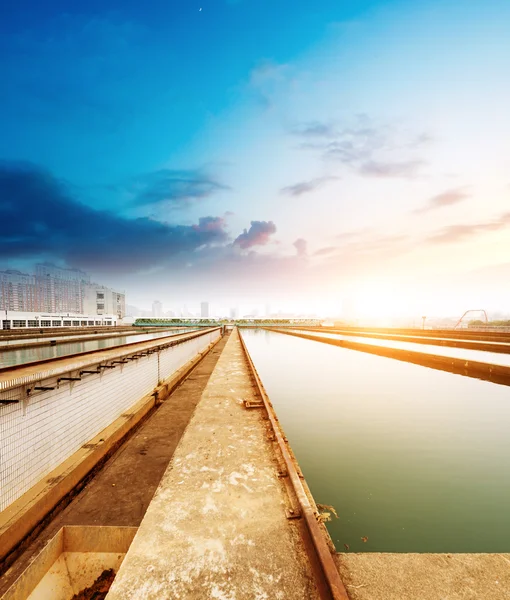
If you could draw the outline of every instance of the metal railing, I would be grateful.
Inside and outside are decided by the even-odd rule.
[[[311,565],[319,565],[319,576],[321,580],[317,582],[322,598],[333,600],[349,600],[346,590],[341,579],[326,537],[326,533],[322,530],[318,520],[318,512],[312,505],[299,474],[288,444],[279,423],[271,403],[258,374],[241,334],[238,335],[250,369],[252,373],[257,391],[263,403],[280,452],[284,461],[290,483],[299,505],[300,515],[304,520],[308,534],[311,540],[311,546],[306,546],[313,554],[310,558]]]
[[[135,343],[130,348],[100,351],[75,359],[68,357],[32,368],[29,374],[22,369],[15,369],[3,374],[0,383],[0,511],[6,508],[91,439],[132,407],[136,403],[220,336],[220,328],[182,335],[178,340]]]

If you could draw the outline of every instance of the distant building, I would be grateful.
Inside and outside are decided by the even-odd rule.
[[[0,310],[5,311],[20,311],[29,312],[37,310],[37,306],[35,290],[35,279],[33,275],[29,275],[16,270],[8,270],[6,271],[0,271]]]
[[[118,292],[102,285],[91,283],[89,275],[77,269],[64,269],[51,264],[37,264],[35,270],[35,275],[31,275],[14,270],[0,271],[0,310],[7,310],[17,312],[38,312],[51,314],[104,315],[115,315],[120,319],[125,316],[126,310],[124,293]]]
[[[202,302],[201,305],[201,318],[209,318],[209,303],[207,302]]]
[[[230,309],[230,319],[235,320],[237,317],[237,308],[233,307],[231,308]]]
[[[35,283],[35,292],[37,300],[37,310],[52,313],[64,313],[68,312],[73,313],[83,314],[84,310],[84,286],[90,282],[90,276],[78,269],[63,269],[51,264],[36,264]]]
[[[121,319],[126,315],[125,294],[122,292],[118,292],[103,285],[92,283],[84,285],[84,293],[83,304],[85,313],[93,315],[115,315]]]
[[[155,318],[161,318],[163,314],[162,305],[163,304],[159,301],[157,300],[153,302],[152,307],[152,317]]]

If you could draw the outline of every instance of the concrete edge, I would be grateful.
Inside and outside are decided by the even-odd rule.
[[[105,553],[112,552],[126,554],[138,529],[137,527],[119,526],[108,527],[100,526],[63,526],[46,544],[31,563],[2,595],[0,600],[24,600],[30,595],[62,553],[66,552],[89,553]]]
[[[0,513],[0,563],[6,559],[47,515],[103,460],[113,453],[133,428],[144,419],[153,408],[161,403],[187,376],[190,372],[218,342],[221,336],[205,349],[173,374],[163,383],[132,406],[127,413],[121,416],[95,436],[18,499]]]

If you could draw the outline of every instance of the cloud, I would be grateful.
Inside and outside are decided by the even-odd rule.
[[[414,211],[415,214],[420,214],[424,213],[447,206],[450,206],[461,202],[471,196],[463,190],[459,188],[446,191],[433,197],[428,200],[427,204],[423,207]]]
[[[64,261],[67,265],[95,271],[130,272],[165,264],[172,257],[182,252],[192,252],[206,245],[212,245],[229,241],[222,217],[201,217],[196,225],[175,225],[146,218],[128,219],[106,210],[98,210],[84,204],[72,197],[67,186],[47,172],[31,164],[17,164],[2,162],[0,166],[0,258],[50,259]]]
[[[177,170],[163,169],[141,177],[133,184],[132,191],[135,195],[134,203],[138,205],[146,205],[167,204],[171,206],[178,207],[185,205],[192,201],[207,198],[217,192],[230,189],[228,186],[222,184],[213,177],[199,170]]]
[[[293,245],[296,249],[298,257],[303,257],[307,256],[307,242],[306,240],[302,238],[298,238],[293,244]]]
[[[325,123],[317,121],[313,121],[299,126],[292,130],[292,133],[295,135],[302,136],[306,138],[322,137],[329,138],[336,137],[337,133],[336,129],[333,124],[329,123]]]
[[[334,246],[329,246],[331,247],[324,247],[318,250],[314,253],[314,256],[322,256],[334,253],[338,250],[338,247]]]
[[[283,90],[290,80],[290,66],[286,64],[279,64],[272,61],[263,61],[252,69],[248,82],[247,89],[253,96],[258,104],[265,110],[269,109],[273,107],[275,97]]]
[[[403,178],[413,178],[417,176],[419,170],[426,162],[419,160],[412,160],[414,161],[400,162],[384,162],[370,161],[361,165],[359,170],[360,174],[371,177],[388,178],[398,177]]]
[[[392,126],[377,123],[370,117],[362,114],[356,116],[351,124],[341,127],[335,127],[332,123],[318,121],[307,123],[295,128],[292,132],[305,140],[297,147],[304,150],[316,151],[324,161],[338,163],[355,171],[362,176],[379,177],[399,177],[408,178],[415,177],[420,167],[426,163],[421,159],[413,157],[409,160],[409,153],[424,146],[431,138],[424,133],[410,137],[406,132],[402,132]]]
[[[434,244],[441,243],[451,243],[458,242],[485,232],[498,231],[510,226],[510,213],[504,213],[498,218],[490,222],[464,225],[456,225],[445,227],[427,239],[426,242]]]
[[[324,177],[315,178],[311,180],[284,187],[280,191],[281,194],[289,195],[294,197],[299,196],[303,194],[308,193],[320,188],[330,181],[334,181],[339,179],[339,177],[331,176],[322,176]]]
[[[276,225],[271,221],[252,221],[249,230],[246,230],[235,239],[233,245],[245,249],[251,248],[258,245],[266,245],[269,241],[270,236],[276,232]]]

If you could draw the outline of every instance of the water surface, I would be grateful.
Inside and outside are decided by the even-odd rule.
[[[29,363],[41,360],[54,358],[71,355],[79,353],[105,349],[121,345],[151,340],[163,337],[177,335],[181,333],[195,331],[193,328],[185,328],[171,331],[142,334],[113,336],[113,337],[93,339],[81,342],[76,342],[58,343],[54,346],[44,346],[28,347],[21,349],[0,351],[0,368],[7,367]]]
[[[352,551],[435,552],[510,552],[510,388],[421,366],[268,331],[242,331],[247,346],[317,503],[334,505],[340,517],[327,525],[339,552],[347,543]]]

